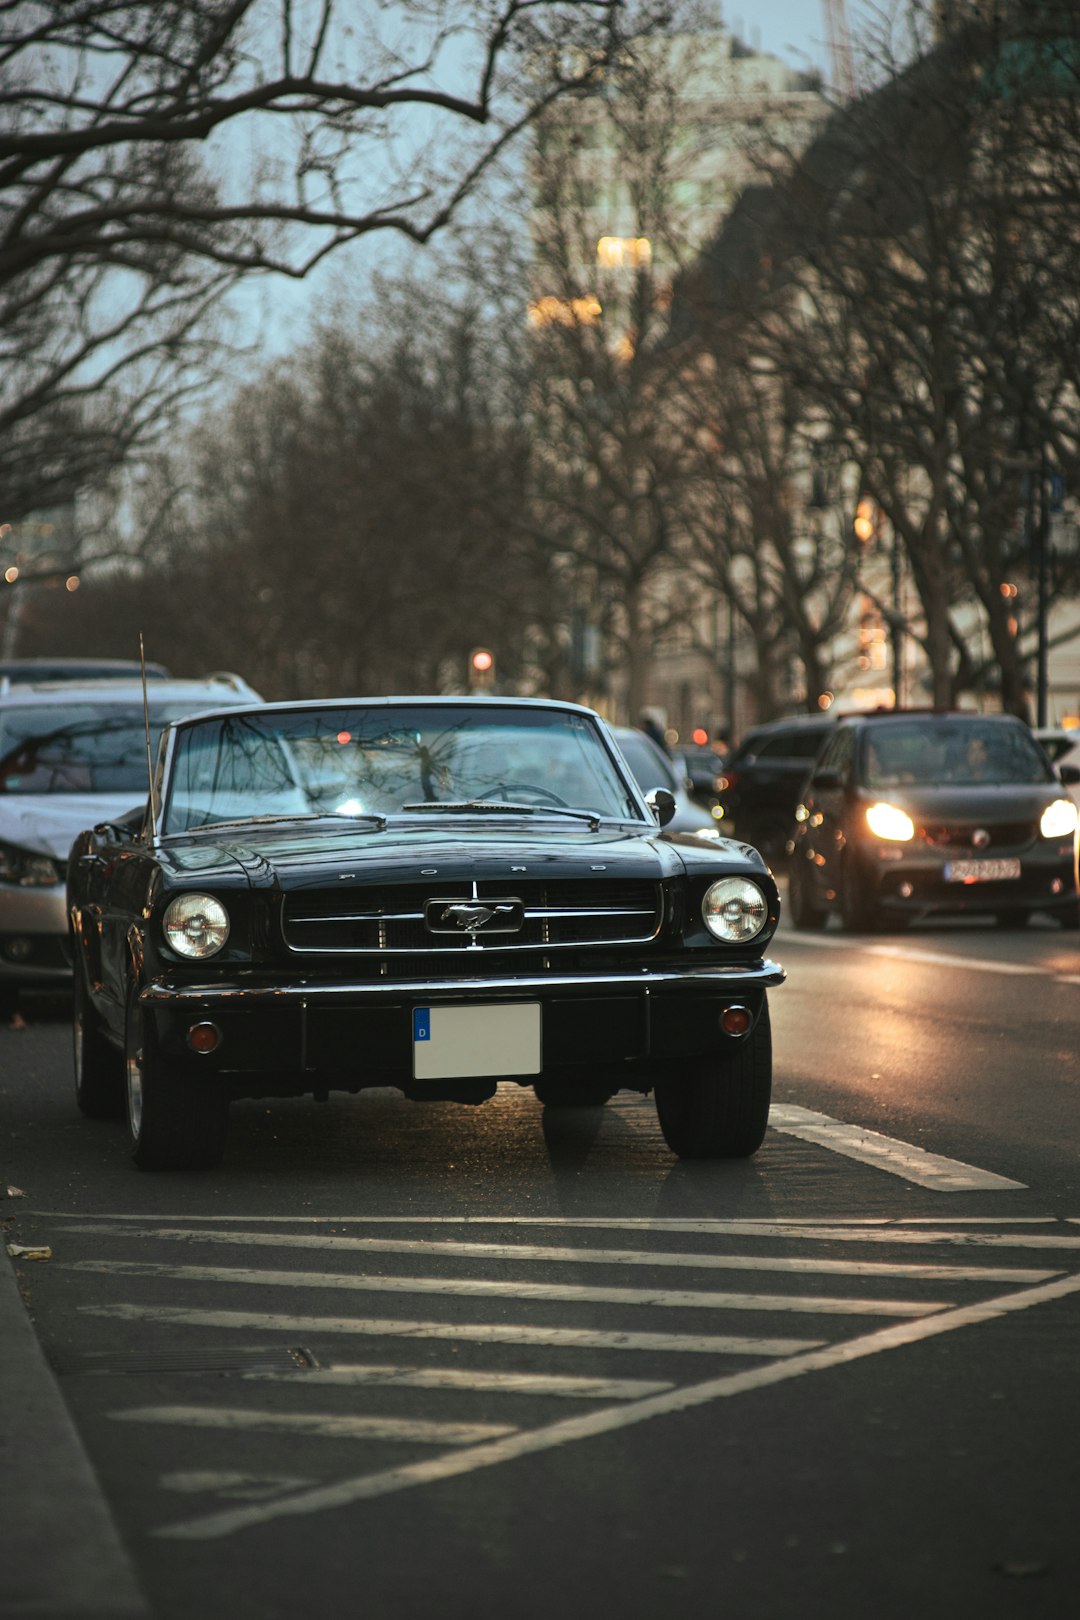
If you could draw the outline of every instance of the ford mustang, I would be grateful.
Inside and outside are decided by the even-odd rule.
[[[653,1094],[665,1142],[680,1157],[745,1157],[758,1149],[767,1125],[772,1080],[768,989],[783,982],[783,969],[763,954],[779,922],[778,888],[758,852],[738,843],[663,832],[675,804],[664,790],[642,794],[605,723],[588,708],[546,700],[447,697],[354,699],[241,707],[174,722],[164,730],[146,806],[80,834],[69,855],[67,899],[74,958],[74,1048],[77,1103],[87,1117],[126,1116],[134,1162],[142,1169],[209,1167],[223,1157],[230,1100],[395,1086],[409,1099],[484,1102],[502,1081],[531,1088],[545,1108],[598,1107],[622,1088]]]

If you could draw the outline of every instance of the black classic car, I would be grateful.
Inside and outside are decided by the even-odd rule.
[[[343,700],[239,708],[176,722],[164,730],[148,806],[80,835],[69,856],[68,903],[75,961],[74,1040],[77,1103],[87,1116],[127,1115],[133,1156],[142,1169],[210,1167],[222,1158],[230,1099],[397,1087],[410,1099],[483,1102],[502,1080],[529,1086],[547,1107],[599,1106],[623,1087],[653,1094],[669,1147],[681,1157],[749,1156],[760,1145],[768,1122],[772,1055],[766,990],[783,982],[783,969],[762,955],[779,922],[778,889],[758,853],[741,845],[662,833],[673,806],[663,792],[644,799],[606,726],[591,710],[559,702],[481,697]]]

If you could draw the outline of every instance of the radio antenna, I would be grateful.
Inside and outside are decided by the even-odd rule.
[[[155,843],[157,839],[157,823],[154,792],[148,700],[145,654],[143,632],[139,632],[139,648],[144,717],[144,728],[148,776],[148,799],[152,839]]]

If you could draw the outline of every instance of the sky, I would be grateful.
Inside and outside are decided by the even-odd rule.
[[[748,44],[800,67],[806,65],[806,58],[813,65],[825,68],[827,56],[824,42],[827,38],[822,0],[725,0],[723,8],[725,24]]]
[[[303,283],[288,283],[276,276],[246,288],[240,303],[249,323],[254,316],[254,342],[263,352],[290,348],[302,340],[312,312],[326,292],[347,275],[362,281],[385,262],[388,250],[401,248],[399,237],[386,241],[371,239],[357,251],[333,256],[323,269]],[[832,78],[828,58],[825,0],[719,0],[724,28],[738,35],[750,47],[777,57],[798,69],[819,68],[828,83]],[[845,0],[844,8],[853,38],[861,20],[889,9],[890,0]]]

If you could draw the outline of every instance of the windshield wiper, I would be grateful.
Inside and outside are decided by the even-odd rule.
[[[385,815],[374,813],[361,813],[344,815],[334,811],[312,813],[270,814],[217,821],[207,821],[187,827],[167,836],[180,836],[192,832],[211,831],[223,828],[243,826],[331,820],[344,821],[362,821],[370,823],[379,831],[385,830],[387,823]]]
[[[602,820],[597,812],[567,807],[498,801],[473,800],[456,802],[444,801],[429,801],[401,806],[403,812],[422,812],[503,814],[507,813],[567,817],[587,821],[592,831],[598,830]]]

